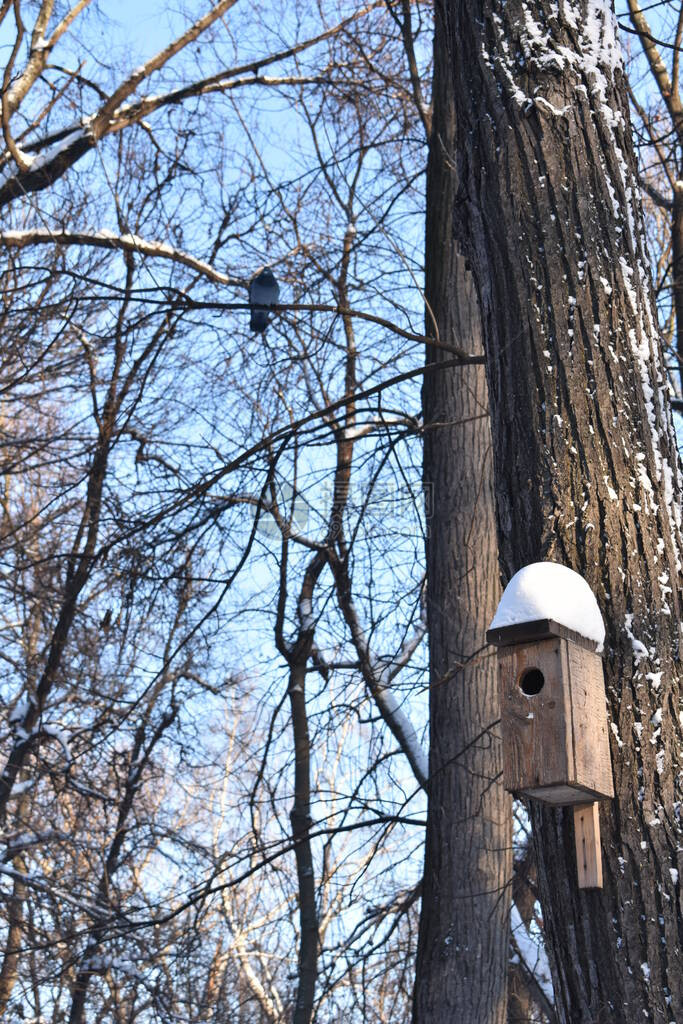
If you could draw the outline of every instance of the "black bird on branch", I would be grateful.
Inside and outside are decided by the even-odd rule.
[[[249,288],[249,302],[251,310],[250,323],[250,330],[259,333],[263,333],[270,319],[266,307],[276,305],[279,297],[279,286],[270,268],[264,268],[251,282]]]

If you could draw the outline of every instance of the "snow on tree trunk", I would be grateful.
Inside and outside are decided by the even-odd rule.
[[[606,624],[605,668],[616,798],[601,809],[605,879],[604,890],[581,892],[577,889],[570,811],[532,808],[541,897],[559,1019],[569,1023],[674,1021],[681,1008],[681,764],[680,673],[681,565],[679,472],[643,233],[639,192],[618,38],[608,2],[497,2],[455,0],[437,5],[448,49],[458,111],[456,152],[443,157],[455,161],[460,184],[454,223],[476,279],[483,320],[492,421],[499,542],[505,579],[526,563],[548,558],[571,566],[585,577],[597,595]]]
[[[424,475],[428,509],[428,619],[430,642],[430,750],[426,854],[414,1005],[414,1024],[449,1024],[453,1021],[501,1024],[506,1020],[506,987],[511,870],[511,804],[503,789],[496,668],[494,657],[477,657],[499,596],[491,443],[483,367],[448,367],[425,374],[423,392],[425,431]],[[456,184],[451,166],[444,159],[455,132],[451,85],[445,75],[444,53],[436,49],[433,130],[428,171],[426,261],[427,335],[436,331],[428,309],[434,312],[440,341],[481,352],[481,329],[474,289],[461,256],[453,245],[452,215]],[[428,361],[444,362],[449,352],[434,347],[428,354]]]

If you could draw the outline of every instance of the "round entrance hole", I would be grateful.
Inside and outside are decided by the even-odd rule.
[[[530,696],[538,694],[544,686],[545,681],[543,673],[538,668],[529,668],[523,672],[520,678],[519,683],[520,688],[525,695]]]

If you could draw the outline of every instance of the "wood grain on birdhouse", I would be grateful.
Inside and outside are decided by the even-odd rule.
[[[602,662],[592,643],[579,641],[564,635],[499,648],[498,656],[503,742],[505,789],[553,804],[571,804],[614,796],[608,740]]]

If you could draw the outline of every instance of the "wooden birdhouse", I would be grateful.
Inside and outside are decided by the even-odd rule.
[[[503,747],[504,783],[506,790],[552,805],[574,805],[580,886],[593,888],[602,884],[597,802],[614,796],[611,767],[601,650],[605,628],[594,596],[584,579],[568,568],[554,563],[536,563],[518,572],[508,584],[486,638],[498,648],[499,685]]]

